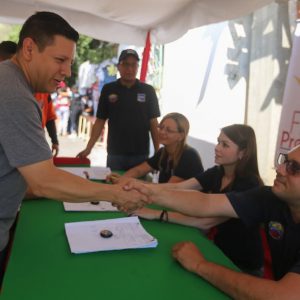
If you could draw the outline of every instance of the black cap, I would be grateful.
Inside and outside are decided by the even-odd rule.
[[[126,49],[122,51],[119,57],[119,63],[125,59],[129,56],[132,56],[136,58],[137,60],[138,61],[139,61],[139,57],[136,51],[132,49]]]

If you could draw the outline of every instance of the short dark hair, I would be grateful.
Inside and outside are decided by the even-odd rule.
[[[17,44],[15,42],[11,41],[4,41],[0,43],[0,59],[5,60],[11,58],[16,52]]]
[[[76,43],[79,39],[79,35],[77,31],[63,18],[57,14],[52,12],[43,11],[41,12],[37,12],[33,15],[28,18],[23,25],[19,35],[19,41],[17,47],[18,50],[22,48],[23,43],[24,39],[28,37],[32,38],[37,45],[41,52],[47,45],[52,45],[55,35],[60,35],[73,41]]]

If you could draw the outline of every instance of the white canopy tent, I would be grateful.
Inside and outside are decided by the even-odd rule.
[[[47,10],[58,13],[68,20],[79,32],[97,39],[123,44],[132,44],[138,46],[143,46],[145,42],[147,32],[151,30],[151,39],[152,43],[163,44],[176,40],[184,34],[190,29],[217,22],[233,19],[247,14],[257,9],[274,1],[274,0],[166,0],[127,0],[123,1],[107,0],[63,0],[59,1],[55,0],[42,0],[38,1],[30,0],[0,0],[0,23],[23,23],[25,19],[36,11]],[[282,2],[286,0],[278,0]]]
[[[188,143],[199,150],[205,167],[210,167],[214,163],[213,151],[216,138],[220,128],[229,124],[246,122],[254,128],[257,136],[260,172],[266,183],[271,183],[274,177],[274,158],[278,126],[281,110],[281,105],[291,44],[288,37],[289,21],[287,14],[290,5],[297,0],[166,0],[162,1],[128,0],[121,1],[107,0],[63,0],[59,2],[55,0],[0,0],[0,23],[22,23],[36,11],[46,10],[58,13],[66,19],[81,33],[98,39],[126,45],[145,46],[147,32],[151,31],[151,42],[155,44],[164,44],[164,73],[160,99],[161,111],[163,115],[172,111],[179,111],[187,116],[191,124]],[[204,89],[205,97],[201,96]]]

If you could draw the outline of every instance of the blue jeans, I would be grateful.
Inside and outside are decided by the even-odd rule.
[[[119,170],[126,171],[137,165],[138,165],[145,161],[148,157],[148,155],[114,155],[108,154],[107,157],[107,167],[109,167],[114,171]]]

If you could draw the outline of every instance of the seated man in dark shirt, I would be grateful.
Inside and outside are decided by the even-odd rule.
[[[264,223],[272,258],[272,268],[275,281],[259,278],[249,275],[236,272],[212,262],[207,261],[192,242],[182,242],[173,247],[173,256],[188,270],[195,273],[214,285],[235,299],[299,299],[300,291],[300,144],[287,154],[281,154],[278,159],[277,174],[272,187],[263,187],[239,193],[234,192],[226,194],[206,194],[195,191],[184,191],[167,189],[160,185],[147,185],[137,182],[127,183],[127,189],[135,188],[147,195],[154,203],[165,206],[190,216],[203,217],[221,217],[240,218],[245,224],[250,225],[262,222]]]

